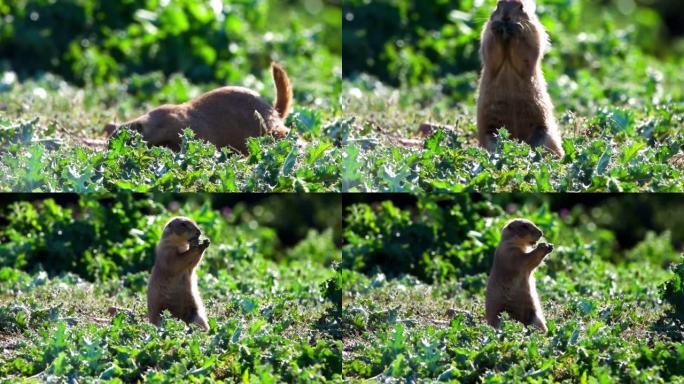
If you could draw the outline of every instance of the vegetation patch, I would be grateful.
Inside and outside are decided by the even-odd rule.
[[[239,203],[230,211],[215,211],[208,202],[170,202],[173,211],[147,196],[133,198],[124,194],[113,200],[84,196],[75,208],[66,208],[49,199],[33,203],[17,202],[7,208],[6,216],[11,225],[2,225],[0,233],[3,242],[0,260],[0,348],[4,351],[0,359],[1,382],[92,380],[112,380],[116,382],[154,381],[249,382],[318,382],[339,381],[341,370],[341,335],[339,331],[339,287],[331,263],[340,261],[332,226],[316,237],[314,229],[299,228],[305,235],[288,247],[266,212],[281,203],[272,201],[249,205]],[[165,314],[160,330],[147,322],[145,291],[154,252],[164,222],[177,213],[192,217],[212,241],[198,269],[198,280],[209,318],[210,332],[204,333]],[[118,308],[118,315],[109,314],[110,307]]]
[[[343,191],[450,191],[559,191],[592,192],[680,191],[684,183],[684,101],[681,50],[676,40],[665,41],[657,31],[664,27],[661,16],[651,8],[635,7],[631,18],[626,18],[615,4],[597,5],[594,1],[568,1],[539,2],[538,13],[551,38],[552,46],[542,65],[560,125],[566,156],[556,159],[544,152],[509,139],[505,131],[499,131],[500,142],[494,153],[488,153],[477,144],[475,118],[479,70],[479,34],[493,7],[493,1],[482,2],[462,1],[455,7],[450,3],[425,3],[406,1],[371,3],[360,1],[345,2],[346,23],[343,33],[345,66],[342,107],[349,118],[343,138]],[[388,25],[377,33],[378,25]]]
[[[339,149],[341,48],[339,40],[341,18],[339,6],[305,7],[299,2],[292,4],[260,0],[227,4],[178,0],[163,2],[149,1],[108,3],[86,0],[54,5],[51,1],[33,0],[0,5],[0,57],[0,178],[0,191],[39,191],[247,191],[258,192],[281,191],[340,191],[340,153]],[[125,135],[108,143],[102,130],[107,122],[126,122],[162,104],[181,103],[210,90],[227,84],[252,88],[270,102],[275,98],[269,67],[271,61],[280,62],[288,72],[294,87],[293,110],[285,122],[292,134],[279,142],[270,137],[254,138],[249,144],[248,157],[217,149],[186,134],[182,150],[177,154],[162,148],[147,148],[139,138]]]
[[[523,202],[519,198],[497,197],[476,200],[459,195],[419,199],[415,207],[400,207],[389,201],[371,205],[360,203],[351,205],[346,212],[345,241],[341,276],[343,291],[344,375],[355,380],[372,379],[384,382],[426,380],[466,382],[505,382],[525,380],[537,382],[680,382],[684,380],[683,324],[677,314],[681,291],[681,238],[662,243],[659,236],[645,236],[632,247],[623,249],[614,228],[595,224],[611,214],[610,209],[576,207],[562,214],[551,212],[547,203]],[[549,329],[546,335],[504,316],[502,327],[494,329],[484,321],[484,299],[487,276],[503,224],[512,217],[526,217],[543,229],[545,239],[556,247],[536,272],[537,286]],[[661,249],[656,256],[643,251],[649,247]],[[623,210],[614,214],[621,217],[632,214]],[[641,253],[638,259],[631,259],[633,252]]]

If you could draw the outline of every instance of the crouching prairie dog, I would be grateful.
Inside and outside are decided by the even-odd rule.
[[[200,261],[205,250],[211,244],[208,239],[200,241],[201,232],[197,224],[192,220],[186,217],[175,217],[165,225],[161,239],[156,247],[156,257],[149,281],[147,294],[148,314],[148,321],[160,327],[161,317],[161,312],[166,309],[175,317],[189,323],[194,323],[205,331],[209,329],[204,306],[198,290],[197,279],[195,270]]]
[[[481,36],[480,54],[483,65],[480,81],[477,108],[477,124],[480,145],[490,151],[494,150],[496,146],[495,135],[500,128],[505,127],[512,137],[524,141],[533,147],[543,146],[558,157],[564,156],[558,126],[553,114],[553,106],[541,68],[542,58],[549,45],[547,33],[535,14],[535,4],[533,0],[499,0],[497,7],[484,27]]]
[[[505,225],[502,232],[501,240],[495,252],[493,265],[488,280],[486,290],[486,321],[495,328],[499,325],[501,312],[507,312],[512,318],[521,322],[526,325],[533,325],[543,332],[547,331],[546,323],[536,289],[533,273],[547,254],[551,253],[554,247],[550,244],[542,243],[535,245],[538,240],[543,236],[543,232],[529,220],[521,219],[514,219]]]
[[[168,147],[176,151],[180,148],[182,129],[191,128],[197,137],[212,143],[216,146],[231,148],[243,154],[247,153],[247,138],[269,134],[282,139],[288,132],[282,120],[288,115],[292,99],[292,89],[287,73],[280,65],[273,63],[271,67],[277,95],[273,106],[266,102],[254,91],[243,87],[229,86],[215,89],[185,103],[176,105],[163,105],[148,112],[139,117],[119,125],[112,123],[107,124],[103,129],[109,136],[113,136],[122,128],[132,129],[140,133],[148,145]]]

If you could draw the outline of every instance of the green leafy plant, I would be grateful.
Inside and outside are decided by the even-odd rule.
[[[8,145],[0,163],[0,170],[7,171],[0,188],[7,191],[21,191],[60,190],[79,192],[116,191],[263,191],[330,191],[339,189],[339,150],[326,140],[318,140],[302,148],[298,146],[295,135],[279,141],[266,137],[250,139],[250,156],[245,158],[232,154],[226,150],[219,151],[212,145],[194,138],[192,131],[185,130],[181,150],[176,153],[161,147],[147,147],[138,134],[124,131],[111,141],[106,151],[88,148],[62,146],[54,147],[37,139],[20,139],[15,132],[19,130],[30,137],[36,122],[15,126],[5,120]]]
[[[672,316],[682,322],[684,322],[684,263],[679,263],[674,268],[674,276],[665,284],[663,295],[664,300],[672,306]]]

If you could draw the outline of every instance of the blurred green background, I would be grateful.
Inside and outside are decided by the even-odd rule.
[[[569,89],[578,87],[590,95],[601,91],[581,86],[586,76],[593,79],[592,85],[606,88],[614,82],[600,84],[603,78],[615,79],[616,92],[621,92],[620,82],[634,83],[631,87],[641,87],[662,97],[668,94],[681,100],[683,79],[679,74],[684,50],[684,12],[680,0],[538,0],[537,13],[551,36],[552,48],[544,63],[545,73],[552,86]],[[480,65],[478,54],[480,32],[495,5],[495,0],[424,1],[390,0],[378,1],[348,0],[344,2],[343,43],[343,76],[353,79],[364,72],[394,86],[440,82],[445,94],[457,101],[471,98],[474,93]],[[669,65],[656,68],[661,62]],[[655,89],[664,85],[665,91]]]
[[[172,78],[180,92],[184,91],[183,82],[251,85],[266,72],[272,60],[281,61],[302,83],[294,88],[332,93],[335,86],[334,77],[341,69],[341,6],[333,0],[241,0],[237,1],[151,0],[100,1],[94,0],[0,0],[0,70],[13,70],[21,79],[46,72],[54,73],[80,85],[114,83],[130,78],[129,91],[134,94],[156,87],[172,74],[182,74],[182,79]]]
[[[343,267],[371,274],[381,271],[389,276],[411,274],[425,281],[439,281],[489,272],[491,257],[499,241],[501,229],[510,218],[523,217],[531,220],[544,230],[546,240],[556,245],[559,255],[553,262],[569,268],[576,262],[597,258],[614,263],[646,262],[663,269],[680,260],[684,247],[684,195],[667,194],[435,194],[420,196],[405,194],[347,194],[343,196],[344,228]]]
[[[154,261],[154,248],[160,237],[165,222],[174,216],[183,215],[193,218],[212,242],[204,261],[207,271],[223,270],[233,260],[266,259],[286,263],[292,260],[307,260],[319,265],[330,266],[339,260],[339,247],[341,243],[341,196],[332,194],[131,194],[83,195],[71,194],[0,194],[0,265],[30,271],[44,270],[51,274],[73,272],[89,280],[114,278],[130,273],[149,271]]]

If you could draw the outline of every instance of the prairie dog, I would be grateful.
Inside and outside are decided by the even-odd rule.
[[[148,144],[154,146],[166,146],[176,151],[180,149],[182,129],[190,128],[198,138],[208,141],[219,147],[229,147],[243,154],[247,154],[246,142],[248,138],[268,134],[282,138],[289,132],[282,121],[288,115],[292,99],[292,88],[287,73],[280,65],[273,63],[271,67],[277,94],[273,107],[262,99],[258,93],[246,88],[234,86],[227,86],[210,91],[185,103],[176,105],[163,105],[121,125],[110,123],[103,128],[110,137],[123,128],[131,129],[139,132]]]
[[[535,14],[535,0],[499,0],[497,7],[484,27],[481,36],[480,54],[483,64],[480,82],[477,109],[477,125],[480,145],[492,152],[496,148],[495,135],[500,127],[505,127],[512,137],[523,141],[534,147],[541,145],[558,157],[564,157],[558,126],[553,114],[553,106],[541,68],[542,58],[549,45],[547,33]]]
[[[543,235],[542,231],[530,221],[525,219],[515,219],[508,222],[503,228],[501,240],[495,252],[493,265],[488,279],[486,291],[486,320],[492,327],[497,327],[500,321],[500,312],[508,312],[511,318],[515,319],[527,325],[533,325],[543,332],[547,332],[546,323],[537,292],[533,273],[546,255],[552,252],[553,246],[547,243],[535,244]]]
[[[156,256],[155,261],[148,284],[147,301],[149,322],[159,326],[161,321],[160,313],[167,308],[173,316],[186,322],[195,324],[205,331],[209,329],[206,313],[198,289],[195,270],[202,257],[204,251],[210,244],[209,240],[199,241],[201,231],[194,221],[186,217],[174,217],[165,225],[161,239],[156,248]]]

